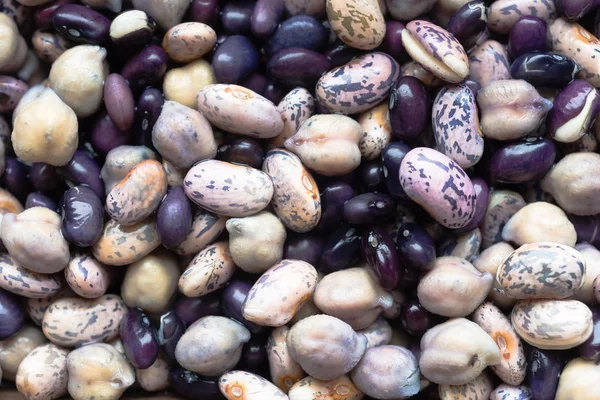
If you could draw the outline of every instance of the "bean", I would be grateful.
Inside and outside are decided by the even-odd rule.
[[[185,325],[181,319],[172,310],[160,316],[159,326],[157,330],[157,336],[159,343],[167,358],[173,363],[176,361],[175,352],[176,346],[185,331]],[[176,382],[172,382],[175,389],[177,389],[177,385]]]
[[[124,66],[121,71],[121,75],[127,80],[131,89],[135,92],[145,87],[159,82],[163,77],[166,71],[167,67],[168,56],[164,50],[158,46],[151,44],[132,57]]]
[[[600,392],[595,383],[600,376],[600,368],[595,363],[578,358],[575,358],[567,363],[562,372],[560,378],[556,394],[556,400],[566,400],[572,398],[576,398],[584,400],[592,399],[600,396]]]
[[[118,146],[107,153],[105,161],[100,172],[101,179],[104,183],[106,192],[110,192],[120,181],[124,179],[134,166],[145,160],[156,160],[156,154],[151,150],[144,146]],[[100,197],[104,197],[103,193]]]
[[[220,392],[217,380],[205,377],[184,369],[179,366],[176,366],[171,369],[170,374],[171,383],[174,390],[180,395],[192,400],[192,399],[200,397],[207,400],[221,400],[222,396]]]
[[[180,186],[171,188],[161,203],[157,211],[157,228],[161,239],[161,243],[167,248],[175,248],[184,241],[192,225],[192,218],[193,212],[191,203],[184,193],[183,187]]]
[[[61,231],[64,237],[70,242],[83,247],[91,246],[99,240],[102,233],[104,214],[101,201],[93,190],[86,186],[76,186],[66,191],[63,196],[61,205],[62,215],[62,224]]]
[[[104,295],[110,285],[113,274],[112,271],[89,255],[83,254],[76,254],[68,264],[64,271],[64,276],[68,284],[75,293],[80,296],[86,298],[97,298]]]
[[[378,227],[371,227],[363,232],[362,237],[362,247],[363,256],[370,270],[375,276],[382,287],[387,290],[393,290],[398,286],[401,279],[401,273],[405,266],[406,261],[397,254],[394,241],[384,228]]]
[[[532,346],[528,358],[527,377],[527,381],[531,388],[532,392],[532,398],[535,400],[547,400],[554,399],[561,372],[566,361],[561,353],[556,351],[552,351],[542,350]]]
[[[350,267],[360,259],[360,252],[361,232],[355,226],[347,225],[343,225],[330,234],[324,244],[319,261],[319,270],[325,273],[331,273],[337,271],[343,270]]]
[[[490,395],[489,400],[508,400],[527,399],[531,399],[532,397],[531,389],[527,386],[523,385],[515,386],[505,384],[501,384],[495,388]]]
[[[389,20],[386,23],[385,36],[378,50],[391,55],[394,59],[400,63],[408,58],[408,55],[402,43],[401,35],[405,27],[405,24],[399,21]]]
[[[251,27],[253,35],[258,38],[263,39],[269,38],[277,28],[279,23],[282,18],[284,10],[284,2],[281,0],[261,0],[256,2],[252,13],[251,22]]]
[[[489,247],[493,244],[502,241],[502,232],[506,224],[514,214],[526,205],[525,201],[521,195],[515,192],[507,190],[497,190],[490,193],[488,206],[481,226],[482,236],[482,248],[485,249]]]
[[[49,197],[41,193],[31,192],[27,197],[25,204],[25,208],[40,207],[44,207],[54,211],[58,211],[58,207],[55,201]]]
[[[313,398],[316,396],[321,396],[321,393],[326,393],[328,397],[337,396],[347,400],[356,400],[360,399],[365,395],[355,386],[347,375],[343,375],[338,378],[326,381],[319,380],[309,376],[297,382],[290,388],[289,395],[290,400],[299,400],[305,398]]]
[[[141,47],[149,42],[156,28],[156,24],[144,11],[138,10],[128,10],[116,16],[111,23],[109,31],[109,35],[113,43],[119,46],[130,47]]]
[[[159,353],[157,360],[147,369],[136,369],[136,380],[142,389],[149,392],[154,392],[163,391],[169,388],[171,383],[169,377],[169,366],[168,362],[163,355]]]
[[[187,22],[175,26],[168,31],[163,37],[162,46],[172,60],[182,63],[190,62],[199,59],[209,52],[216,42],[216,33],[210,26],[200,22]]]
[[[332,29],[335,33],[343,42],[352,47],[364,50],[371,50],[376,48],[382,43],[386,30],[384,17],[378,4],[375,0],[364,1],[364,2],[353,1],[349,3],[337,0],[327,0],[327,16]]]
[[[327,39],[327,32],[318,20],[308,15],[293,16],[282,22],[272,36],[265,44],[264,50],[269,58],[283,49],[295,48],[299,48],[311,50],[317,52],[321,50],[325,44]]]
[[[536,53],[527,53],[520,56],[514,60],[510,70],[512,78],[517,79],[522,79],[537,87],[542,86],[547,86],[555,88],[562,88],[576,77],[581,68],[575,61],[568,57],[553,53]]]
[[[127,359],[135,368],[142,369],[147,369],[155,362],[158,356],[159,348],[158,340],[147,316],[140,309],[130,308],[120,321],[119,328],[119,333]]]
[[[215,215],[205,210],[200,209],[195,212],[192,223],[192,227],[188,232],[186,238],[175,249],[175,253],[182,255],[188,255],[196,253],[214,241],[221,233],[225,229],[225,225],[227,218]]]
[[[251,30],[251,18],[255,2],[244,0],[235,0],[224,5],[221,12],[221,22],[226,31],[236,34],[248,34]]]
[[[512,58],[515,59],[522,55],[536,51],[541,51],[543,52],[548,50],[547,37],[547,33],[548,27],[546,21],[535,16],[523,16],[515,23],[510,32],[508,45],[507,49]]]
[[[100,45],[104,43],[108,38],[111,23],[109,19],[93,9],[77,4],[65,4],[55,10],[52,17],[52,21],[55,29],[64,36],[75,43]]]
[[[29,178],[34,189],[41,192],[50,192],[61,186],[61,179],[58,173],[58,169],[55,167],[45,163],[33,163],[29,171]]]
[[[179,291],[189,297],[198,297],[215,291],[225,286],[235,272],[235,265],[230,252],[228,242],[221,241],[208,246],[197,254],[190,263],[185,271],[179,278]]]
[[[390,108],[390,121],[393,132],[396,137],[402,140],[413,140],[421,136],[428,125],[428,118],[431,106],[427,92],[423,84],[416,78],[408,76],[400,78],[394,85],[390,93],[389,110]]]
[[[538,2],[534,0],[517,1],[513,0],[500,0],[493,3],[489,10],[488,25],[489,29],[500,34],[508,34],[517,21],[523,16],[534,15],[548,22],[554,20],[556,16],[556,11],[554,2]]]
[[[599,259],[600,253],[595,247],[588,243],[579,243],[573,247],[582,255],[585,262],[585,275],[583,284],[580,288],[571,298],[587,304],[593,304],[594,297],[593,286],[594,279],[600,274],[600,268]]]
[[[24,322],[24,312],[16,296],[0,288],[0,323],[0,340],[5,340],[20,330]]]
[[[471,381],[463,385],[451,385],[443,384],[439,386],[439,394],[441,400],[459,399],[466,398],[467,395],[473,399],[488,399],[492,391],[493,387],[492,381],[485,371]]]
[[[247,282],[239,280],[234,280],[229,282],[229,283],[222,292],[220,309],[224,315],[241,323],[253,334],[260,334],[266,331],[264,327],[248,320],[244,317],[243,312],[244,304],[253,285]],[[206,296],[200,297],[205,299]]]
[[[422,14],[425,14],[430,11],[436,2],[432,0],[419,1],[415,0],[405,0],[401,1],[386,1],[385,3],[389,9],[390,14],[396,19],[401,20],[409,20],[413,19]]]
[[[396,207],[396,202],[389,195],[382,193],[364,193],[353,198],[345,202],[343,206],[343,216],[346,221],[352,224],[369,224],[374,223],[381,218],[391,217]]]
[[[312,116],[315,107],[313,95],[307,90],[302,88],[295,88],[286,95],[277,106],[283,120],[284,126],[282,132],[277,136],[273,138],[269,141],[269,148],[278,147],[283,149],[285,140],[296,134],[303,122]]]
[[[266,68],[270,77],[283,86],[293,88],[297,86],[309,87],[314,86],[322,75],[330,70],[332,66],[330,61],[323,55],[308,49],[298,48],[284,48],[278,52],[273,54],[268,63]]]
[[[119,130],[114,124],[107,112],[101,111],[97,116],[91,133],[90,142],[94,149],[103,155],[106,154],[115,148],[126,144],[130,141],[131,136],[129,131],[125,132]]]
[[[134,119],[134,100],[133,95],[126,81],[121,75],[112,73],[108,76],[104,84],[104,102],[108,113],[117,128],[123,131],[128,130],[133,125]]]
[[[139,10],[145,11],[150,17],[155,20],[158,25],[163,31],[167,31],[174,26],[180,23],[190,3],[188,0],[167,0],[163,2],[156,3],[152,2],[147,2],[143,0],[132,0],[133,7]]]
[[[239,370],[235,370],[226,373],[219,378],[219,388],[224,396],[229,400],[235,400],[241,396],[248,400],[275,400],[286,397],[285,393],[261,376],[244,371]]]
[[[593,307],[595,308],[591,308],[593,321],[593,331],[591,336],[576,349],[578,355],[584,359],[588,361],[597,362],[600,358],[600,349],[598,345],[600,332],[600,313],[598,307]]]
[[[163,94],[160,90],[151,87],[145,89],[141,94],[136,105],[136,109],[134,130],[136,133],[137,143],[143,145],[151,147],[153,146],[151,136],[154,125],[159,117],[165,100]]]
[[[484,1],[478,1],[477,3],[469,2],[457,10],[448,23],[447,30],[451,34],[467,49],[471,48],[480,41],[484,40],[487,36],[488,10]]]

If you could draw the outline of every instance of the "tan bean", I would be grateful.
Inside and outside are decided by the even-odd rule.
[[[220,241],[208,246],[199,252],[190,263],[185,271],[181,276],[179,280],[179,291],[189,297],[199,297],[217,290],[225,286],[234,274],[236,267],[229,250],[229,245],[227,241]]]
[[[203,209],[198,209],[195,213],[192,223],[192,226],[186,238],[174,250],[177,254],[184,255],[191,255],[196,253],[210,244],[221,234],[225,227],[227,219],[226,217],[213,214]]]
[[[583,284],[571,297],[571,299],[578,300],[589,305],[593,303],[595,299],[593,287],[595,278],[600,275],[600,251],[595,247],[587,243],[579,243],[574,247],[582,256],[585,262],[585,276],[583,280]]]
[[[4,341],[0,341],[0,368],[3,373],[3,379],[6,381],[17,381],[19,367],[28,354],[38,347],[48,342],[41,329],[36,326],[32,326],[27,324],[14,335]],[[39,363],[36,367],[40,367]]]
[[[600,379],[600,367],[593,362],[584,360],[581,358],[576,358],[568,362],[561,373],[557,390],[555,400],[569,400],[573,399],[582,400],[592,400],[600,398],[600,389],[597,383]]]
[[[166,99],[180,103],[185,106],[191,108],[196,108],[196,96],[198,91],[208,86],[218,83],[210,63],[205,60],[201,59],[193,61],[183,67],[170,69],[164,76],[163,85],[163,91]]]
[[[326,381],[319,380],[309,376],[296,383],[290,390],[288,394],[290,400],[303,400],[308,399],[331,400],[361,400],[364,396],[362,392],[358,389],[347,375],[343,375],[335,379]]]
[[[249,400],[281,400],[288,397],[281,390],[261,376],[245,371],[237,370],[225,373],[219,379],[219,388],[222,394],[229,400],[236,400],[240,399]]]
[[[487,272],[495,277],[498,269],[504,259],[510,255],[515,249],[507,243],[503,242],[499,242],[491,246],[485,250],[472,262],[474,267],[478,269],[481,272]],[[492,288],[487,298],[495,303],[496,305],[504,310],[510,310],[517,301],[516,299],[510,298],[505,294],[498,282],[494,278]]]
[[[52,400],[60,398],[67,394],[68,377],[67,364],[67,360],[68,350],[51,343],[47,343],[39,346],[29,352],[19,365],[16,377],[16,386],[18,391],[28,400]]]
[[[167,31],[163,37],[162,46],[172,60],[181,63],[187,63],[199,59],[211,50],[216,42],[217,38],[216,32],[209,26],[203,23],[197,22],[185,22],[177,25]]]
[[[359,147],[362,157],[367,160],[372,160],[376,159],[380,156],[383,149],[392,139],[392,131],[389,119],[389,107],[386,101],[370,110],[366,111],[359,115],[357,121],[361,126],[363,134],[359,143]]]
[[[120,181],[124,179],[127,175],[136,165],[145,160],[156,160],[156,154],[146,146],[135,146],[123,145],[112,149],[107,155],[103,166],[101,170],[101,177],[105,185],[106,192],[109,193]]]
[[[109,268],[96,260],[93,256],[86,254],[76,254],[64,270],[64,275],[68,285],[72,288],[72,290],[80,296],[86,298],[96,298],[104,295],[111,282],[112,272]]]
[[[306,375],[298,363],[291,358],[287,346],[287,338],[290,328],[286,326],[282,326],[272,330],[267,342],[267,352],[271,381],[284,392],[287,393],[299,381]]]
[[[24,297],[31,298],[43,298],[52,296],[61,290],[62,282],[57,276],[37,273],[28,270],[22,266],[12,257],[6,254],[0,254],[0,288]]]
[[[170,386],[169,371],[169,364],[164,355],[161,353],[153,364],[149,368],[143,369],[136,369],[136,380],[144,391],[153,392],[166,390]]]
[[[0,189],[0,215],[4,215],[10,213],[14,214],[18,214],[25,210],[24,208],[16,197],[14,197],[11,193],[4,189]]]

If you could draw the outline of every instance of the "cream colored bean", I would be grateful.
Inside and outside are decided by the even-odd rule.
[[[136,369],[136,380],[144,391],[153,392],[166,390],[170,385],[169,370],[170,366],[164,355],[161,353],[153,364],[149,368],[143,369]]]
[[[196,253],[210,244],[220,235],[225,228],[227,218],[223,216],[219,216],[202,209],[198,209],[195,213],[190,231],[182,243],[180,243],[174,251],[178,254],[183,255],[191,255]]]
[[[379,317],[376,321],[364,329],[357,331],[357,333],[363,334],[367,339],[367,349],[374,347],[384,346],[389,344],[392,338],[392,329],[389,323],[383,317]]]
[[[523,16],[532,15],[549,22],[555,19],[557,15],[554,2],[550,1],[524,0],[498,0],[491,5],[489,10],[488,25],[489,29],[500,34],[508,34],[516,22]]]
[[[578,300],[586,304],[591,305],[595,300],[593,287],[594,279],[600,275],[600,251],[595,247],[587,243],[580,243],[574,247],[581,255],[585,262],[585,276],[583,280],[583,284],[571,297],[571,299]]]
[[[219,388],[222,394],[229,400],[237,400],[241,399],[248,400],[282,400],[288,397],[282,391],[270,382],[261,376],[249,372],[238,370],[224,373],[219,379]]]
[[[581,400],[592,400],[600,398],[600,389],[598,382],[600,379],[600,366],[590,361],[583,360],[582,358],[576,358],[568,362],[561,373],[557,390],[555,400],[570,400],[574,399]]]
[[[488,272],[494,277],[503,260],[510,255],[515,249],[507,243],[503,242],[499,242],[491,246],[485,250],[472,262],[474,267],[478,269],[481,272]],[[506,311],[511,309],[514,304],[516,304],[517,300],[509,297],[505,294],[498,282],[494,278],[492,288],[487,298],[495,303],[499,307]]]
[[[343,375],[335,379],[326,381],[319,380],[309,376],[296,383],[290,390],[288,394],[290,400],[303,400],[308,399],[331,400],[361,400],[364,396],[362,392],[356,387],[347,375]]]
[[[392,296],[394,303],[392,307],[383,311],[382,314],[386,319],[395,319],[399,317],[401,313],[401,308],[405,301],[404,295],[398,290],[389,291]]]
[[[229,245],[227,241],[220,241],[208,246],[199,252],[190,263],[185,271],[181,276],[178,284],[180,292],[189,297],[199,297],[217,290],[225,286],[231,278],[236,270],[236,266],[230,254]]]
[[[325,276],[319,283],[315,291],[314,298],[315,305],[323,312],[338,318],[347,323],[355,330],[366,328],[374,322],[383,310],[391,308],[394,302],[392,295],[381,287],[366,268],[356,267],[331,273]]]
[[[162,46],[172,60],[181,63],[187,63],[199,59],[211,50],[216,42],[217,38],[216,32],[209,26],[203,23],[197,22],[186,22],[175,26],[165,33],[162,43]]]
[[[226,223],[226,228],[229,233],[229,247],[232,258],[235,264],[243,270],[249,273],[263,273],[282,259],[284,243],[287,235],[285,228],[281,221],[274,215],[266,211],[262,211],[256,215],[242,218],[231,218]]]
[[[99,262],[92,256],[88,254],[76,254],[74,258],[68,264],[64,271],[64,275],[67,283],[75,293],[84,298],[96,298],[104,295],[111,282],[112,271],[105,265]]]
[[[4,73],[16,71],[22,66],[26,59],[27,55],[27,44],[24,39],[19,33],[19,29],[13,19],[8,14],[0,13],[0,72]]]
[[[17,381],[19,367],[28,354],[38,347],[48,342],[41,329],[36,326],[25,324],[16,334],[5,340],[0,342],[0,368],[3,372],[3,379],[6,381]],[[37,365],[38,369],[41,366]]]
[[[26,400],[52,400],[60,398],[67,394],[68,377],[67,364],[67,360],[68,350],[51,343],[47,343],[39,346],[29,352],[19,365],[16,377],[16,386],[18,391],[24,396]]]
[[[291,358],[287,346],[287,338],[290,328],[286,326],[282,326],[272,330],[267,342],[267,354],[269,365],[269,369],[272,382],[284,392],[288,393],[292,387],[306,375],[298,363]]]
[[[198,91],[210,85],[217,83],[217,81],[211,66],[206,60],[201,59],[193,61],[183,67],[170,69],[165,75],[163,82],[163,91],[166,99],[180,103],[190,108],[196,108],[196,96]]]
[[[490,273],[478,271],[472,264],[465,260],[457,257],[448,256],[436,258],[433,267],[420,281],[417,290],[418,298],[424,308],[433,313],[449,317],[463,317],[471,313],[486,298],[492,287],[493,277]]]
[[[249,292],[243,307],[243,316],[250,321],[265,326],[282,326],[289,322],[295,314],[314,293],[317,282],[317,270],[311,265],[301,260],[282,260],[269,269],[258,279]]]

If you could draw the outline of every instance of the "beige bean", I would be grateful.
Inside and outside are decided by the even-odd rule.
[[[39,346],[29,352],[19,365],[16,377],[16,386],[18,391],[24,396],[26,400],[52,400],[60,398],[67,394],[68,377],[67,364],[67,360],[68,350],[51,343],[47,343]]]
[[[309,376],[296,383],[290,390],[288,394],[290,400],[303,400],[308,399],[331,400],[361,400],[365,395],[358,389],[347,375],[343,375],[335,379],[326,381],[319,380]]]
[[[211,50],[216,42],[217,38],[216,32],[209,26],[203,23],[197,22],[185,22],[177,25],[167,31],[163,37],[162,46],[172,60],[181,63],[187,63],[199,59]]]
[[[394,290],[389,292],[393,298],[393,306],[383,311],[382,314],[386,319],[395,319],[399,317],[401,313],[401,308],[405,301],[404,295],[398,290]]]
[[[333,31],[341,41],[351,47],[363,50],[372,50],[378,47],[382,42],[384,38],[386,30],[385,19],[377,0],[366,0],[362,1],[350,0],[327,0],[326,5],[326,10],[329,23]]]
[[[126,389],[135,382],[135,372],[133,367],[127,362],[126,358],[113,347],[104,343],[94,343],[71,351],[67,357],[68,379],[68,391],[74,400],[87,400],[91,399],[116,400],[120,398]]]
[[[229,245],[227,241],[220,241],[208,246],[199,252],[190,263],[185,271],[181,276],[178,283],[180,292],[189,297],[199,297],[217,290],[225,286],[234,274],[236,267],[229,250]]]
[[[13,19],[8,14],[0,13],[0,72],[4,73],[18,70],[24,64],[27,54],[27,45],[24,39],[19,33],[19,29]]]
[[[105,185],[106,193],[109,193],[120,181],[124,179],[127,175],[136,165],[145,160],[156,160],[157,157],[154,151],[145,146],[136,146],[122,145],[111,150],[107,155],[100,175]]]
[[[283,148],[286,140],[294,135],[305,120],[309,118],[313,115],[315,106],[314,98],[310,92],[304,88],[298,87],[289,92],[280,102],[277,107],[282,117],[284,125],[282,132],[277,136],[269,140],[268,145],[268,149],[277,148]]]
[[[69,263],[65,269],[64,274],[67,283],[75,293],[84,298],[96,298],[104,295],[111,282],[112,271],[106,266],[99,262],[92,256],[88,254],[76,254]]]
[[[363,334],[367,339],[367,349],[374,347],[384,346],[389,344],[392,338],[392,329],[390,325],[387,320],[382,317],[378,317],[377,320],[367,327],[356,332]]]
[[[70,161],[78,145],[78,121],[74,112],[51,88],[44,88],[37,97],[27,99],[28,103],[21,108],[16,116],[13,126],[12,143],[16,154],[22,161],[31,162],[43,162],[57,166],[65,165]]]
[[[252,322],[265,326],[282,326],[289,322],[295,314],[314,293],[317,282],[317,271],[311,264],[299,260],[283,260],[273,266],[262,275],[251,288],[249,292],[243,307],[243,317]]]
[[[499,308],[489,302],[485,302],[475,310],[472,320],[488,333],[495,341],[502,355],[501,361],[498,365],[494,365],[490,367],[505,383],[512,385],[520,385],[525,378],[526,368],[527,365],[524,350],[520,338],[513,328],[510,321]]]
[[[12,257],[6,254],[0,254],[0,288],[24,297],[31,298],[43,298],[52,296],[61,290],[62,282],[58,276],[52,275],[42,274],[30,271],[22,266]]]
[[[600,366],[593,362],[584,360],[581,358],[575,358],[567,363],[561,373],[555,398],[555,400],[570,400],[574,399],[581,400],[592,400],[600,398],[600,389],[598,382],[600,379]]]
[[[171,163],[163,158],[162,164],[166,174],[167,178],[168,186],[172,187],[183,186],[183,182],[184,176],[186,171],[177,168]]]
[[[351,326],[341,320],[331,316],[321,314],[309,317],[300,321],[291,328],[287,338],[287,345],[291,356],[310,376],[322,380],[329,380],[337,378],[351,371],[361,359],[366,349],[367,340],[365,336],[352,330]]]
[[[185,106],[191,108],[196,108],[196,96],[198,91],[209,85],[217,83],[212,67],[206,60],[201,59],[193,61],[183,67],[170,69],[165,75],[163,82],[163,91],[166,99],[180,103]]]
[[[3,379],[6,381],[17,381],[19,367],[28,354],[38,347],[48,342],[41,329],[36,326],[25,324],[16,334],[5,340],[0,342],[0,368],[3,373]],[[36,367],[40,367],[39,363]]]
[[[263,163],[263,170],[272,179],[274,190],[271,205],[277,215],[288,229],[301,233],[311,231],[318,223],[321,216],[321,201],[318,187],[313,177],[306,169],[298,157],[287,150],[276,149],[268,152]]]
[[[323,312],[338,318],[347,323],[354,329],[363,329],[372,324],[383,311],[392,307],[394,302],[392,295],[381,287],[366,268],[356,267],[330,273],[325,276],[318,284],[314,294],[315,305]]]
[[[242,218],[231,218],[226,223],[226,228],[229,233],[229,247],[232,258],[235,264],[243,270],[249,273],[263,273],[277,262],[281,261],[283,254],[283,246],[287,235],[285,228],[281,221],[274,215],[266,211],[262,211],[256,215]]]
[[[586,305],[576,300],[556,300],[537,299],[533,300],[521,300],[514,307],[511,314],[512,325],[521,338],[531,345],[541,349],[554,350],[561,350],[573,348],[584,342],[589,338],[593,331],[592,313]]]
[[[164,355],[161,353],[153,364],[149,368],[143,369],[136,369],[136,382],[140,385],[143,390],[150,392],[154,392],[166,390],[170,385],[169,370],[170,366]]]
[[[144,11],[156,21],[161,30],[166,31],[180,23],[186,11],[190,4],[189,0],[165,0],[157,2],[144,0],[132,0],[134,8]]]
[[[463,317],[471,313],[486,298],[492,287],[493,277],[490,273],[478,271],[472,264],[465,260],[457,257],[448,256],[436,258],[433,269],[424,276],[419,283],[417,290],[419,300],[425,309],[433,313],[449,317]]]
[[[55,212],[49,209],[41,207],[33,207],[17,215],[8,213],[3,216],[0,231],[0,237],[12,258],[24,267],[35,272],[48,274],[58,272],[65,268],[69,261],[69,245],[62,235],[61,230],[61,217]]]
[[[488,374],[485,371],[473,380],[463,385],[450,385],[444,384],[439,386],[438,393],[441,400],[488,400],[493,388],[493,383]]]
[[[160,315],[167,312],[177,292],[177,288],[180,272],[176,258],[169,252],[162,250],[158,250],[129,265],[121,287],[121,295],[125,304],[129,307],[139,307],[149,314]]]
[[[392,139],[392,131],[389,119],[389,107],[386,101],[370,110],[366,111],[359,115],[357,121],[361,126],[363,134],[359,143],[359,147],[362,157],[367,160],[372,160],[376,159],[380,156],[383,149]]]
[[[21,98],[19,102],[13,112],[12,116],[12,120],[13,126],[17,116],[23,108],[24,108],[29,104],[35,100],[43,93],[46,88],[43,84],[36,84],[38,85],[31,86],[24,94]]]
[[[267,342],[267,354],[269,365],[269,369],[272,382],[284,392],[287,393],[292,387],[306,375],[298,363],[291,358],[287,346],[287,338],[290,328],[286,326],[282,326],[272,330]]]
[[[571,299],[578,300],[589,305],[593,304],[595,300],[593,285],[595,278],[600,275],[600,251],[595,247],[587,243],[579,243],[574,247],[582,256],[585,262],[585,276],[583,280],[583,284],[571,297]]]
[[[196,253],[210,244],[220,235],[225,228],[227,218],[223,216],[218,216],[203,209],[199,209],[195,212],[190,231],[184,240],[174,250],[177,254],[184,255],[191,255]]]
[[[222,394],[229,400],[237,400],[241,399],[248,400],[281,400],[288,397],[282,391],[270,382],[262,377],[246,371],[236,370],[223,374],[219,379],[219,388]]]
[[[105,223],[102,235],[92,248],[94,257],[99,261],[108,265],[127,265],[139,260],[150,253],[160,245],[160,239],[157,230],[155,218],[151,217],[134,225],[128,226],[124,226],[112,219]]]
[[[250,333],[243,325],[229,318],[218,316],[206,316],[193,323],[186,331],[177,344],[175,354],[177,361],[182,367],[206,376],[218,376],[233,368],[240,359],[243,345],[250,340]]]
[[[432,382],[449,385],[464,385],[476,378],[487,366],[500,364],[502,357],[501,352],[493,339],[481,328],[476,324],[464,318],[456,318],[430,328],[421,339],[421,356],[419,362],[421,373]]]
[[[314,303],[313,298],[309,298],[305,303],[294,315],[294,317],[289,321],[288,326],[292,326],[303,319],[307,318],[314,315],[323,313],[317,307]]]
[[[65,51],[52,65],[49,76],[50,86],[56,93],[75,113],[80,118],[86,117],[94,113],[99,109],[102,102],[104,81],[108,75],[109,69],[106,59],[107,51],[102,47],[90,45],[79,45]]]
[[[499,242],[491,246],[485,250],[472,262],[474,267],[478,269],[481,272],[487,272],[495,277],[498,269],[504,259],[510,255],[515,249],[507,243],[503,242]],[[489,294],[488,299],[494,302],[496,305],[504,310],[510,310],[517,301],[516,299],[510,298],[505,294],[498,282],[494,278],[492,288]]]
[[[334,114],[312,116],[302,124],[296,134],[285,141],[285,147],[299,156],[305,166],[320,174],[328,176],[342,175],[350,172],[360,165],[361,155],[358,145],[363,134],[360,124],[351,118],[346,116]]]
[[[0,215],[4,215],[10,213],[14,214],[18,214],[25,210],[24,208],[16,197],[6,190],[4,189],[0,189]]]

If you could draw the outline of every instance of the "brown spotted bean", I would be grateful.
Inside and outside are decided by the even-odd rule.
[[[483,329],[473,322],[463,318],[456,318],[430,328],[421,339],[421,355],[419,362],[421,373],[429,380],[436,383],[450,385],[464,385],[477,378],[487,366],[500,364],[502,357],[501,352],[493,339]]]
[[[384,39],[386,28],[384,16],[376,0],[327,0],[326,5],[326,10],[329,23],[331,28],[338,38],[349,46],[355,48],[363,50],[371,50],[377,48]]]
[[[367,160],[373,160],[379,158],[383,149],[392,139],[392,130],[389,118],[389,106],[385,102],[369,110],[364,112],[358,116],[357,121],[361,126],[363,134],[359,143],[359,147],[362,157]]]
[[[234,367],[240,359],[243,345],[250,340],[250,333],[243,325],[229,318],[218,316],[206,316],[193,323],[185,332],[177,344],[175,351],[177,362],[184,368],[206,376],[218,376]]]
[[[67,394],[68,375],[67,366],[67,356],[69,351],[52,343],[48,343],[39,346],[32,350],[20,363],[16,377],[16,386],[18,391],[28,400],[52,400],[60,398]]]
[[[239,370],[235,370],[223,374],[219,379],[219,388],[221,392],[227,400],[236,400],[240,399],[249,400],[282,400],[288,397],[281,390],[263,377],[246,371]]]
[[[3,378],[5,381],[18,382],[18,371],[19,367],[28,354],[38,347],[44,344],[48,341],[39,327],[26,324],[15,334],[9,338],[0,342],[0,368],[3,373]]]
[[[284,125],[282,117],[276,106],[270,101],[249,89],[241,86],[230,84],[212,84],[201,89],[197,95],[197,106],[199,111],[215,126],[228,132],[259,138],[270,138],[279,135],[283,130]]]
[[[496,243],[502,241],[502,230],[511,217],[526,205],[525,201],[519,193],[507,190],[495,190],[490,193],[488,205],[482,224],[480,225],[482,233],[482,248],[485,249]]]
[[[86,254],[77,254],[72,259],[67,266],[64,271],[65,278],[67,283],[75,293],[84,298],[96,298],[104,295],[110,284],[112,272],[108,267],[97,261],[93,256]]]
[[[174,250],[178,255],[191,255],[196,253],[210,244],[222,233],[225,228],[227,219],[226,217],[213,214],[203,209],[197,209],[194,215],[191,228],[186,237]]]
[[[438,222],[448,228],[460,228],[468,224],[473,217],[475,209],[475,189],[469,177],[465,172],[456,162],[439,152],[425,147],[420,147],[412,150],[403,158],[400,168],[400,182],[407,195],[414,201],[420,205]]]
[[[469,55],[469,73],[470,77],[479,83],[483,87],[494,81],[511,79],[509,57],[505,46],[494,40],[487,40],[474,49]]]
[[[271,379],[274,384],[286,393],[299,381],[306,375],[298,363],[293,360],[290,355],[287,346],[287,338],[290,328],[286,326],[282,326],[272,330],[267,342],[267,354]]]
[[[49,306],[57,300],[62,298],[69,297],[74,297],[78,295],[67,285],[63,284],[61,290],[57,293],[55,295],[44,298],[28,298],[25,304],[25,309],[28,315],[31,319],[36,325],[41,326],[42,322],[45,312]]]
[[[394,59],[385,53],[374,52],[357,57],[346,64],[333,69],[322,76],[317,83],[315,93],[316,99],[321,106],[333,113],[354,114],[369,110],[386,99],[400,72],[400,67]]]
[[[43,298],[52,296],[61,290],[62,283],[58,276],[52,275],[42,274],[30,271],[22,266],[12,257],[6,254],[0,254],[0,288],[24,297],[31,298]]]
[[[345,374],[335,379],[326,381],[319,380],[309,376],[296,383],[290,390],[288,394],[290,400],[318,399],[321,400],[361,400],[364,395],[354,384],[350,378]]]
[[[248,166],[239,165],[217,160],[205,160],[195,165],[189,170],[184,179],[184,187],[186,195],[195,203],[211,212],[221,215],[232,217],[243,217],[253,215],[266,208],[273,196],[273,184],[268,174]]]
[[[498,269],[506,257],[507,257],[515,250],[512,246],[504,242],[498,242],[481,252],[479,256],[473,260],[473,266],[482,272],[488,272],[495,278]],[[488,297],[496,305],[504,310],[510,310],[517,300],[509,297],[505,294],[498,282],[494,278],[492,287]]]
[[[374,322],[383,311],[392,307],[394,303],[392,295],[381,287],[366,268],[356,267],[330,273],[319,282],[314,294],[314,301],[316,306],[325,313],[340,319],[348,324],[355,330],[366,328]]]
[[[512,325],[521,338],[531,345],[541,349],[554,350],[563,350],[573,348],[586,341],[593,332],[592,313],[586,305],[576,300],[558,300],[536,299],[534,300],[521,300],[514,307],[511,314]]]
[[[522,383],[525,378],[526,366],[525,352],[519,337],[512,326],[510,321],[499,308],[489,302],[485,302],[476,309],[473,315],[473,320],[493,338],[497,345],[502,355],[501,361],[498,365],[494,365],[490,367],[503,382],[512,385],[518,385]]]
[[[281,326],[287,324],[295,314],[313,294],[318,281],[317,272],[313,266],[303,261],[297,260],[282,260],[264,273],[251,288],[243,306],[243,315],[247,320],[263,326]]]
[[[504,34],[508,34],[514,25],[522,16],[533,15],[546,21],[550,22],[556,18],[556,11],[554,2],[546,0],[497,0],[490,6],[488,20],[488,25],[489,29],[497,33]]]
[[[189,297],[199,297],[217,290],[225,286],[235,272],[236,266],[230,254],[228,241],[220,241],[208,246],[199,252],[190,263],[185,271],[181,276],[178,284],[180,292]]]
[[[209,26],[203,23],[197,22],[187,22],[175,26],[165,33],[162,43],[162,46],[172,60],[181,63],[185,63],[193,61],[202,57],[211,50],[216,42],[217,36],[215,31]]]
[[[269,140],[268,145],[269,148],[283,148],[285,140],[295,135],[302,123],[313,115],[315,106],[314,98],[310,92],[304,88],[298,87],[289,92],[280,102],[277,107],[282,117],[284,125],[283,130],[279,135]]]
[[[453,256],[462,258],[470,262],[474,260],[477,256],[481,245],[482,237],[480,229],[476,228],[459,236],[453,236],[448,238],[442,242],[437,253],[438,256]]]
[[[118,183],[124,179],[127,175],[136,165],[145,160],[156,160],[156,154],[146,146],[135,146],[123,145],[112,149],[107,155],[100,175],[105,185],[106,193],[109,193]]]
[[[493,382],[485,371],[473,380],[463,385],[453,385],[443,384],[439,386],[438,392],[440,400],[488,400],[493,388]]]
[[[115,295],[105,295],[95,299],[84,299],[75,297],[56,300],[46,311],[42,323],[42,328],[45,335],[51,342],[64,347],[77,347],[87,343],[111,340],[118,335],[119,322],[127,311],[122,299]]]

